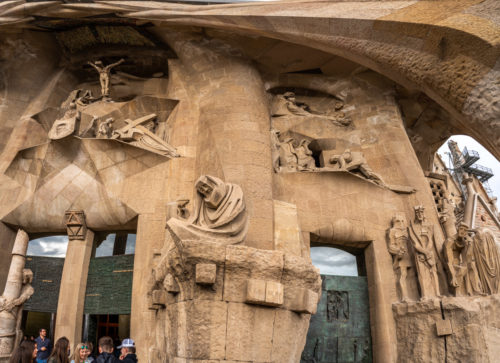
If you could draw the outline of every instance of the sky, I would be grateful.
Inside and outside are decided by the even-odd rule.
[[[66,254],[68,239],[67,235],[56,236],[44,237],[36,239],[30,241],[28,245],[27,255],[34,256],[39,256],[60,257],[64,258]]]
[[[335,248],[325,247],[311,247],[311,258],[314,266],[320,269],[320,273],[326,275],[358,276],[357,269],[356,257],[346,252]]]
[[[34,256],[59,257],[65,258],[66,254],[68,242],[68,237],[64,235],[58,236],[49,236],[31,240],[28,245],[27,255]],[[96,257],[111,256],[113,251],[114,239],[115,235],[110,233],[107,237],[96,250]],[[127,240],[126,249],[125,254],[132,254],[135,252],[136,234],[129,234]]]

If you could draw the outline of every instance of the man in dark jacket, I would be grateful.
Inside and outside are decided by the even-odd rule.
[[[36,338],[35,341],[37,345],[38,350],[36,359],[37,363],[47,363],[48,358],[51,354],[52,344],[49,338],[45,337],[47,336],[47,330],[43,328],[42,327],[39,331],[39,337]]]
[[[122,361],[122,363],[137,363],[138,361],[135,353],[136,353],[135,343],[132,339],[128,338],[123,340],[121,345],[117,348],[121,348],[121,354],[120,358]]]
[[[100,355],[97,357],[96,362],[99,363],[120,363],[120,360],[113,355],[113,353],[114,347],[112,338],[108,336],[105,336],[100,338],[98,343],[99,347],[98,348]]]

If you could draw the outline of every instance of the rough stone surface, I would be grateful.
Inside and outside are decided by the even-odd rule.
[[[500,235],[500,224],[494,202],[475,176],[467,186],[469,198],[434,153],[451,134],[472,135],[498,158],[500,154],[499,61],[500,28],[496,1],[317,1],[303,0],[215,5],[178,4],[161,1],[18,1],[0,1],[0,289],[6,285],[15,233],[21,227],[31,238],[64,233],[75,239],[68,249],[58,297],[56,335],[67,334],[73,343],[81,338],[83,306],[97,300],[85,297],[88,261],[96,245],[83,237],[82,223],[66,226],[65,213],[74,209],[85,213],[87,232],[137,231],[131,288],[117,294],[131,297],[130,335],[137,343],[140,362],[300,362],[310,319],[320,298],[321,280],[310,259],[310,247],[334,247],[355,254],[359,273],[367,283],[373,358],[375,362],[494,362],[498,352],[497,295],[480,296],[480,292],[497,293],[500,255],[491,248]],[[405,242],[404,229],[415,224],[415,206],[425,207],[426,224]],[[482,229],[476,238],[457,238],[453,232],[461,221],[468,225],[467,233]],[[357,347],[355,337],[345,338],[355,344],[337,343],[339,353]],[[395,215],[402,225],[388,237],[387,232]],[[460,289],[451,273],[456,271],[465,289]],[[11,305],[0,300],[0,310],[5,312]],[[476,296],[453,297],[463,291]]]

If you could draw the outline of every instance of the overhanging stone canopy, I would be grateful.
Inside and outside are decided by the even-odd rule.
[[[95,1],[85,4],[54,1],[37,2],[9,1],[0,7],[1,27],[36,28],[41,24],[61,22],[57,20],[47,21],[43,18],[67,19],[64,22],[88,22],[89,18],[117,15],[122,23],[152,22],[161,34],[170,26],[181,25],[230,30],[246,35],[267,37],[305,46],[349,59],[382,74],[407,88],[422,91],[452,115],[452,127],[479,140],[496,156],[500,158],[498,124],[500,109],[494,100],[498,98],[500,91],[494,80],[498,79],[500,70],[498,61],[500,34],[494,17],[495,1],[440,1],[438,6],[434,1],[330,2],[301,1],[200,6],[159,2],[123,1]]]

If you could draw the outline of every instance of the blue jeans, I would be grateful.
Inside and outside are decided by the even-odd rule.
[[[48,360],[46,359],[36,359],[37,363],[47,363]]]

